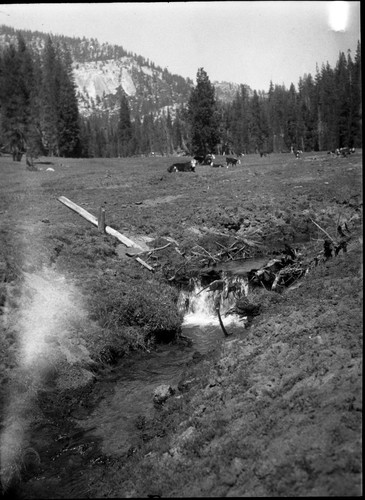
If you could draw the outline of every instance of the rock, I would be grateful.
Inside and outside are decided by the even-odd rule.
[[[163,404],[169,397],[173,395],[175,391],[174,390],[170,385],[161,385],[156,388],[154,392],[153,399],[154,404],[159,405]]]
[[[178,390],[181,392],[185,392],[190,390],[196,378],[191,378],[193,379],[185,380],[180,380],[178,384]]]

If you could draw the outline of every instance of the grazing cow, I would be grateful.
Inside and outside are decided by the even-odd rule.
[[[240,160],[237,158],[230,157],[226,157],[227,169],[230,165],[232,166],[236,166],[237,164],[241,164]]]
[[[268,151],[259,151],[259,152],[261,159],[264,155],[266,157],[269,153]]]
[[[303,152],[302,150],[294,150],[293,152],[296,158],[300,158],[300,157]]]
[[[168,172],[195,172],[196,160],[190,160],[192,161],[181,163],[176,163],[167,168]]]
[[[341,156],[346,157],[350,154],[355,152],[355,148],[343,147],[339,149],[337,147],[336,152],[337,156]]]
[[[211,162],[210,166],[214,168],[226,168],[224,167],[226,166],[221,163],[217,163]]]
[[[213,161],[215,158],[216,157],[212,154],[207,154],[204,159],[203,164],[204,165],[211,165]]]
[[[203,164],[204,160],[205,160],[205,156],[201,155],[196,155],[195,157],[194,155],[194,160],[196,160],[197,164]]]

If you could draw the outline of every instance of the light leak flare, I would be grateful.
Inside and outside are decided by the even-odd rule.
[[[334,1],[329,3],[329,22],[330,28],[334,31],[345,31],[348,23],[349,6],[347,1]]]

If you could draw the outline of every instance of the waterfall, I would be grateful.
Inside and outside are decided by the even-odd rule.
[[[216,311],[216,307],[219,301],[221,316],[225,325],[238,324],[243,327],[242,317],[229,312],[234,306],[237,299],[248,294],[248,283],[244,278],[235,276],[231,277],[223,275],[221,280],[217,283],[218,289],[212,290],[208,287],[204,288],[199,280],[195,280],[192,292],[182,291],[179,300],[179,307],[184,313],[184,317],[183,326],[200,326],[202,327],[212,325],[219,326],[219,319]],[[214,288],[214,282],[210,285]]]

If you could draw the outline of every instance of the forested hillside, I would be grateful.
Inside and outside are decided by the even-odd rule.
[[[12,152],[14,159],[19,159],[25,151],[30,155],[106,157],[156,154],[197,153],[191,134],[194,128],[192,108],[188,106],[195,88],[193,81],[171,73],[138,55],[125,51],[122,47],[99,42],[95,39],[75,38],[21,30],[0,26],[0,144],[5,152]],[[215,152],[250,153],[261,151],[286,152],[295,147],[304,151],[332,150],[339,147],[362,147],[361,112],[361,49],[359,41],[355,55],[340,53],[334,69],[327,63],[317,67],[316,75],[306,74],[300,78],[296,88],[293,83],[289,89],[271,82],[267,93],[252,91],[244,82],[239,86],[225,82],[213,84],[214,92],[208,115],[214,118],[208,126],[215,128],[211,136],[216,137]]]

